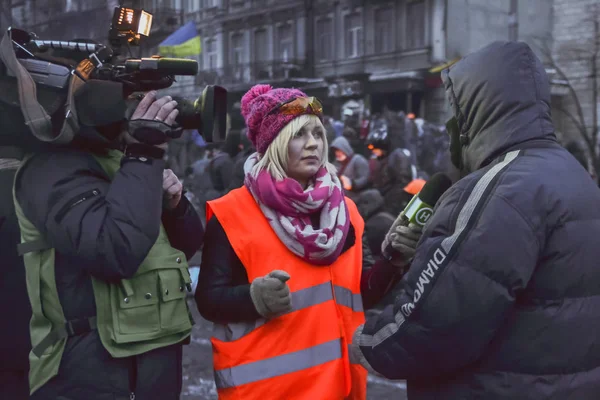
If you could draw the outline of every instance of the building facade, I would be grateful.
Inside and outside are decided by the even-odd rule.
[[[51,40],[66,40],[82,38],[87,38],[106,43],[113,9],[117,1],[71,0],[0,0],[0,27],[3,31],[10,26],[34,32],[39,38]]]
[[[438,71],[432,74],[431,69],[457,59],[495,40],[519,39],[533,43],[535,38],[550,36],[552,20],[552,3],[542,0],[517,1],[459,0],[451,2],[444,0],[174,0],[161,3],[183,8],[184,20],[195,20],[204,46],[199,60],[202,72],[193,80],[185,78],[171,89],[192,95],[208,84],[219,84],[229,89],[232,105],[238,102],[245,91],[257,83],[298,87],[322,100],[328,113],[339,118],[341,105],[348,100],[363,100],[372,113],[387,109],[405,111],[435,122],[446,120],[448,110]]]
[[[552,64],[560,65],[579,95],[587,129],[598,122],[598,73],[588,57],[573,54],[573,49],[589,50],[594,43],[600,44],[594,23],[600,19],[600,11],[591,10],[595,0],[255,0],[130,0],[125,5],[145,8],[154,15],[152,32],[135,55],[158,54],[158,44],[187,21],[194,21],[202,41],[202,53],[197,57],[201,72],[195,77],[178,77],[170,91],[192,98],[198,95],[205,85],[218,84],[228,89],[232,107],[237,105],[244,92],[257,83],[269,83],[274,86],[297,87],[322,99],[328,114],[339,118],[341,105],[348,100],[362,100],[373,113],[385,108],[410,112],[434,122],[442,122],[448,117],[448,108],[439,77],[439,67],[482,47],[494,40],[523,40],[531,44],[546,62],[553,82],[553,105],[555,109],[572,109],[573,104],[568,89]],[[22,26],[37,33],[40,37],[64,40],[85,37],[105,42],[113,10],[119,1],[71,0],[0,0],[0,27]],[[577,128],[568,117],[555,110],[554,115],[559,131],[572,136]]]

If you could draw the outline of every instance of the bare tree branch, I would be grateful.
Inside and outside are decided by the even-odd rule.
[[[556,110],[564,114],[575,126],[579,134],[586,143],[591,154],[594,160],[596,160],[596,151],[590,138],[585,127],[581,125],[575,116],[571,112],[566,109],[562,107],[555,107]]]
[[[576,125],[581,134],[585,136],[591,151],[596,154],[595,144],[596,140],[590,140],[587,130],[585,127],[585,120],[582,106],[579,97],[570,80],[566,74],[556,61],[548,44],[546,39],[541,39],[539,48],[546,58],[551,67],[555,69],[559,77],[566,82],[565,86],[566,86],[570,96],[575,106],[577,117],[579,121]],[[575,118],[571,113],[567,113],[568,117],[573,120]]]

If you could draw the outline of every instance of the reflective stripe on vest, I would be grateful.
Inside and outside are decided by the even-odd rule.
[[[226,369],[215,371],[215,381],[217,389],[223,389],[246,384],[314,367],[342,357],[341,345],[341,340],[337,339],[322,344],[298,351]]]
[[[309,264],[293,254],[277,236],[248,190],[243,186],[218,199],[207,202],[207,221],[215,213],[232,247],[245,269],[250,282],[277,269],[287,271],[291,277],[288,283],[292,299],[292,311],[268,320],[262,318],[248,323],[215,324],[211,340],[216,383],[220,400],[262,400],[269,398],[294,398],[318,398],[356,400],[366,400],[367,371],[352,359],[349,349],[356,328],[365,322],[360,287],[362,268],[362,236],[364,224],[354,203],[347,199],[346,204],[355,235],[354,244],[340,255],[331,265],[319,266]]]
[[[222,389],[234,387],[253,382],[307,369],[321,364],[341,358],[341,341],[337,339],[310,348],[280,356],[243,365],[231,368],[215,371],[215,384],[218,389]],[[355,359],[348,344],[348,350],[352,364],[360,365],[360,361]]]
[[[336,304],[347,307],[357,312],[363,312],[362,298],[360,294],[353,293],[348,289],[337,285],[333,285],[333,294],[331,289],[332,285],[330,281],[291,293],[292,299],[292,310],[285,314],[297,311],[335,299]],[[218,324],[214,324],[213,336],[222,341],[232,341],[237,340],[263,325],[267,321],[264,319],[260,319],[256,321],[247,323],[233,323],[226,326]]]

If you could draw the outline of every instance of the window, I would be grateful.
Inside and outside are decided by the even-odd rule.
[[[393,28],[391,23],[392,11],[390,8],[380,8],[375,11],[375,53],[384,53],[392,51],[391,36]]]
[[[363,52],[363,41],[362,34],[363,30],[362,23],[362,19],[361,14],[355,13],[346,16],[345,20],[346,36],[346,53],[347,57],[357,57],[362,56]]]
[[[254,62],[262,62],[267,61],[268,57],[268,46],[267,35],[266,30],[263,29],[255,31],[254,36]]]
[[[209,70],[213,70],[217,68],[217,47],[215,38],[211,38],[206,40],[205,46],[206,60],[207,64],[206,65]]]
[[[244,39],[243,34],[237,33],[232,36],[231,41],[231,46],[232,50],[231,61],[232,65],[237,66],[243,64],[244,49],[243,40]]]
[[[418,1],[412,1],[407,4],[407,28],[406,32],[407,38],[407,44],[409,49],[417,49],[425,47],[425,0],[420,0]]]
[[[333,24],[331,18],[325,18],[317,21],[316,32],[316,38],[317,42],[315,46],[316,52],[317,60],[329,60],[333,58],[332,55]]]
[[[187,0],[186,9],[187,12],[196,12],[200,10],[200,0]]]
[[[293,32],[291,24],[287,23],[278,27],[278,55],[280,61],[287,62],[293,58]]]

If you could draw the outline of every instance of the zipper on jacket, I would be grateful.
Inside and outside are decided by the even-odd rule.
[[[131,392],[130,395],[130,400],[135,400],[136,397],[134,392]]]
[[[89,199],[99,195],[100,191],[97,189],[93,189],[77,196],[73,198],[62,207],[58,212],[55,217],[55,222],[60,223],[67,213],[70,210],[74,207]]]

